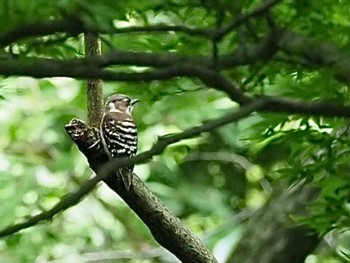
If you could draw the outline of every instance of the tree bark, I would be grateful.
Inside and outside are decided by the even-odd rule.
[[[162,203],[145,185],[135,174],[132,186],[127,192],[121,181],[115,179],[114,174],[102,180],[126,202],[148,227],[158,243],[171,252],[183,262],[194,263],[212,263],[218,262],[213,255],[202,243],[199,238],[195,235],[170,211],[165,207]],[[98,136],[98,129],[87,126],[84,122],[74,119],[66,128],[68,134],[77,145],[79,149],[87,158],[92,169],[97,173],[99,173],[100,168],[109,160],[99,143],[96,143]]]
[[[101,79],[94,78],[92,79],[88,79],[86,84],[87,88],[87,98],[88,120],[88,125],[92,127],[99,127],[102,118],[103,110],[103,88]],[[101,45],[100,40],[97,34],[89,33],[85,33],[84,36],[85,53],[85,57],[95,57],[101,55]]]
[[[290,190],[286,190],[282,187],[279,188],[268,203],[256,212],[248,222],[244,235],[233,253],[227,262],[252,263],[252,262],[267,263],[302,263],[308,254],[314,250],[318,244],[320,240],[316,233],[304,226],[297,225],[290,217],[294,215],[305,215],[307,211],[307,207],[313,199],[314,200],[318,193],[318,189],[312,188],[303,184],[301,184]]]

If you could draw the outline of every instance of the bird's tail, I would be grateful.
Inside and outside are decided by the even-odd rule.
[[[119,171],[118,175],[121,179],[127,191],[129,191],[131,187],[133,178],[133,171],[129,169],[119,169]]]

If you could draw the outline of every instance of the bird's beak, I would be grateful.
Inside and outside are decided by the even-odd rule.
[[[137,99],[133,99],[132,98],[131,103],[132,106],[139,102],[139,100]]]

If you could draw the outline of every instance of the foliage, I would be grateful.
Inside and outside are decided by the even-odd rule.
[[[265,203],[275,183],[285,179],[291,185],[302,180],[321,188],[321,194],[309,210],[309,216],[293,218],[298,222],[309,226],[333,241],[329,249],[321,248],[314,262],[349,258],[348,236],[349,208],[349,124],[346,118],[311,116],[303,114],[267,112],[257,112],[244,119],[201,137],[182,141],[169,147],[163,154],[147,164],[138,165],[135,171],[164,202],[177,215],[198,234],[223,262],[240,238],[244,224],[239,212],[249,212]],[[260,6],[263,1],[189,1],[185,0],[112,2],[108,1],[29,1],[3,1],[0,5],[0,16],[5,18],[0,26],[1,33],[29,24],[76,17],[86,26],[105,33],[101,35],[103,52],[108,53],[114,46],[117,50],[177,54],[191,57],[227,55],[240,48],[248,52],[250,46],[260,43],[270,32],[273,23],[319,42],[335,45],[348,54],[349,40],[349,7],[347,1],[284,1],[272,8],[268,16],[258,16],[228,34],[218,43],[199,35],[176,31],[113,34],[120,28],[163,24],[205,29],[220,27]],[[41,78],[5,76],[0,81],[0,112],[1,128],[0,179],[1,227],[20,221],[50,207],[92,175],[87,163],[65,134],[62,127],[74,117],[86,119],[86,103],[84,83],[80,78]],[[175,262],[174,258],[164,250],[153,250],[157,245],[142,222],[102,184],[95,192],[77,206],[53,218],[52,222],[36,226],[0,241],[1,259],[13,262],[31,262],[68,261],[87,262],[104,256],[103,251],[117,251],[116,256],[135,259],[129,262]],[[142,100],[134,112],[139,131],[140,152],[149,149],[159,136],[183,130],[239,108],[237,103],[231,101],[224,92],[210,88],[195,78],[178,77],[173,79],[136,82],[122,81],[104,83],[105,96],[115,92],[125,93]],[[303,101],[307,103],[325,101],[341,105],[350,105],[348,84],[339,77],[340,70],[331,63],[320,68],[317,54],[308,60],[300,53],[314,46],[302,46],[297,53],[279,52],[267,60],[258,60],[225,70],[224,75],[251,96],[276,96]],[[3,49],[0,54],[5,58],[51,58],[60,59],[81,58],[83,54],[82,35],[70,31],[21,40]],[[113,72],[149,72],[150,68],[137,65],[119,65],[108,68]],[[135,256],[134,251],[139,251],[140,260]],[[327,250],[332,252],[331,256],[323,254]]]

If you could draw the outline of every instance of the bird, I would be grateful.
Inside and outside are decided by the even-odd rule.
[[[103,147],[109,159],[131,157],[135,156],[137,152],[138,140],[137,127],[133,119],[132,114],[133,106],[140,100],[130,98],[129,96],[122,94],[115,94],[108,97],[106,101],[100,127],[100,136]],[[117,175],[122,181],[127,191],[131,188],[133,176],[133,170],[134,166],[130,166],[126,167],[122,167],[117,169]]]

